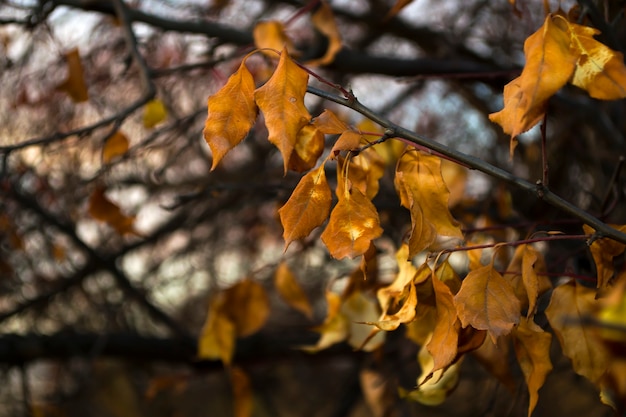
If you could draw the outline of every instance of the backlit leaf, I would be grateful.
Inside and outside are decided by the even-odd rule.
[[[550,353],[551,335],[544,331],[531,320],[522,319],[518,327],[514,332],[514,336],[513,343],[518,362],[525,378],[529,393],[529,398],[528,417],[530,417],[538,401],[538,391],[543,385],[547,376],[552,369],[552,365],[550,359]]]
[[[380,313],[376,301],[372,298],[360,291],[355,291],[344,300],[341,306],[341,314],[348,320],[349,326],[349,332],[348,343],[355,349],[366,351],[372,351],[378,348],[385,341],[385,334],[376,332],[372,334],[370,325],[368,325],[371,321],[376,320]]]
[[[298,133],[294,150],[289,161],[289,169],[298,172],[304,172],[310,170],[316,165],[317,161],[322,154],[325,146],[324,136],[314,125],[305,125]]]
[[[331,192],[327,182],[323,164],[319,168],[308,173],[302,178],[289,199],[278,211],[281,223],[284,229],[283,235],[286,249],[292,241],[303,238],[309,235],[313,229],[321,225],[328,217],[330,210],[332,199]]]
[[[596,290],[582,286],[572,280],[567,283],[557,286],[553,291],[550,303],[545,312],[551,326],[560,342],[564,355],[571,359],[574,371],[597,384],[605,373],[609,362],[608,355],[595,330],[590,326],[583,325],[583,320],[591,316],[598,304],[595,298]]]
[[[524,44],[524,53],[527,60],[521,75],[505,86],[504,91],[504,110],[489,115],[490,120],[500,125],[506,133],[511,135],[511,155],[517,143],[515,137],[528,130],[539,122],[544,116],[548,99],[567,83],[574,71],[577,59],[570,49],[570,38],[567,21],[559,15],[548,15],[543,24],[535,33],[528,37]]]
[[[397,303],[402,305],[400,308],[391,313],[388,311],[383,313],[377,321],[367,323],[375,326],[384,331],[391,331],[397,329],[401,324],[408,323],[414,320],[416,313],[416,308],[418,301],[415,286],[411,281],[405,288],[401,297],[396,298]]]
[[[154,127],[165,120],[168,114],[164,104],[160,99],[155,99],[150,101],[146,104],[144,108],[143,119],[143,123],[144,127],[149,129]]]
[[[409,257],[414,256],[434,243],[438,236],[443,236],[462,239],[462,233],[459,226],[450,213],[448,206],[449,193],[441,175],[440,158],[416,150],[412,150],[404,153],[398,162],[394,181],[402,206],[410,209],[412,224],[412,231],[409,241]]]
[[[313,120],[312,124],[318,128],[322,133],[327,134],[340,134],[349,129],[349,126],[341,120],[331,110],[325,109],[320,115]]]
[[[506,280],[494,269],[493,263],[478,269],[470,271],[463,281],[461,288],[454,298],[454,302],[463,327],[471,326],[480,330],[486,330],[494,342],[500,336],[510,333],[514,326],[519,323],[520,311],[520,303],[515,295],[514,290],[510,283]]]
[[[364,254],[370,246],[371,241],[379,237],[383,231],[380,226],[378,214],[374,205],[358,188],[353,187],[339,194],[337,204],[331,212],[329,223],[320,237],[329,250],[330,255],[339,260],[346,257],[352,258]]]
[[[202,359],[220,359],[226,365],[230,365],[234,353],[236,337],[236,331],[235,324],[224,314],[223,309],[224,299],[220,296],[213,298],[209,306],[209,311],[198,341],[198,357]]]
[[[71,97],[74,102],[83,102],[89,99],[88,91],[84,77],[84,72],[78,48],[75,48],[65,54],[67,65],[68,74],[66,80],[57,87],[57,89],[64,91]]]
[[[357,132],[351,130],[347,130],[342,133],[333,146],[331,150],[331,158],[333,159],[337,157],[340,152],[344,151],[357,150],[360,146],[361,139],[361,135]]]
[[[212,152],[213,160],[211,169],[214,169],[224,156],[244,139],[255,122],[258,111],[257,106],[254,101],[254,93],[255,87],[254,80],[243,61],[238,70],[230,76],[226,84],[215,94],[208,99],[208,114],[203,133],[204,137]]]
[[[336,54],[342,49],[342,41],[332,10],[326,1],[320,1],[320,7],[316,10],[311,19],[314,27],[328,39],[328,46],[323,56],[319,58],[307,62],[306,65],[311,66],[323,66],[332,63]]]
[[[269,300],[265,290],[259,283],[251,279],[246,279],[241,281],[224,291],[223,313],[232,321],[235,326],[237,336],[243,337],[251,335],[260,329],[265,323],[269,315],[270,309]]]
[[[418,273],[418,269],[412,263],[408,256],[409,249],[407,244],[403,244],[396,253],[396,258],[399,270],[393,282],[377,291],[377,298],[382,311],[385,313],[390,310],[394,304],[396,304],[406,289],[414,280]],[[419,270],[423,270],[425,276],[428,277],[430,270],[427,265]]]
[[[544,259],[542,254],[535,249],[532,245],[520,245],[516,249],[513,257],[507,268],[507,272],[505,276],[512,284],[516,295],[521,304],[522,309],[527,309],[527,317],[534,315],[538,296],[551,288],[551,283],[549,279],[545,274],[546,268]]]
[[[604,100],[614,100],[626,97],[626,68],[622,54],[611,49],[592,37],[601,33],[596,29],[569,22],[571,36],[572,48],[579,57],[576,66],[571,83],[587,91],[591,97]]]
[[[295,309],[303,313],[307,318],[312,319],[313,314],[313,310],[305,293],[296,280],[295,276],[285,262],[282,262],[277,269],[274,276],[274,285],[279,294],[285,302]]]
[[[348,320],[340,311],[342,303],[341,297],[337,294],[330,291],[326,291],[327,315],[323,324],[313,329],[322,335],[316,345],[302,347],[303,350],[313,353],[345,340],[349,337],[350,328],[350,324]]]
[[[436,324],[430,341],[427,346],[429,352],[433,359],[433,372],[447,367],[454,361],[457,356],[457,350],[459,339],[459,333],[461,326],[454,303],[454,299],[450,288],[433,273],[432,282],[435,293],[437,316]]]
[[[134,228],[135,217],[123,214],[119,206],[113,202],[105,195],[106,189],[103,187],[98,187],[93,192],[89,200],[88,212],[95,219],[106,223],[121,235],[132,234],[137,234]]]
[[[607,288],[614,275],[614,258],[625,252],[626,245],[607,238],[601,238],[594,240],[590,246],[590,250],[596,266],[597,276],[597,288],[602,289]],[[596,231],[587,225],[583,225],[583,229],[586,234],[592,234]],[[626,225],[620,226],[613,225],[613,227],[623,232],[626,232]]]
[[[103,147],[102,152],[102,159],[103,163],[109,163],[114,159],[125,154],[129,147],[129,141],[125,135],[121,131],[116,131],[112,136],[107,139]]]
[[[269,48],[275,51],[281,51],[286,48],[293,56],[296,52],[295,48],[291,40],[287,35],[283,23],[278,21],[264,21],[256,24],[253,31],[253,35],[255,46],[259,49]],[[263,51],[263,52],[272,57],[276,57],[275,53]]]
[[[254,94],[255,101],[265,117],[265,123],[269,133],[268,140],[278,148],[283,156],[285,173],[289,166],[289,161],[296,145],[297,138],[301,129],[310,122],[311,117],[304,105],[304,98],[307,88],[308,74],[291,59],[286,50],[283,50],[277,67],[271,78],[261,87],[256,90]]]

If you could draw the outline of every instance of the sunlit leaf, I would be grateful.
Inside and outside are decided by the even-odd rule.
[[[434,361],[433,367],[433,371],[435,371],[446,368],[454,361],[457,356],[457,350],[459,339],[459,333],[461,326],[454,303],[454,299],[449,287],[437,277],[433,273],[432,282],[435,293],[437,316],[436,324],[430,341],[427,346],[427,348]]]
[[[268,140],[280,150],[284,160],[285,173],[289,166],[289,161],[296,145],[297,138],[301,129],[310,122],[311,117],[304,105],[304,98],[307,88],[308,74],[291,59],[286,50],[283,50],[277,67],[271,78],[261,87],[256,90],[254,94],[255,101],[265,117],[265,123],[269,133]]]
[[[359,148],[361,140],[361,136],[359,133],[352,130],[345,130],[339,137],[333,146],[331,150],[331,158],[334,159],[343,151],[357,150]]]
[[[285,302],[295,309],[301,312],[311,320],[313,315],[313,310],[307,296],[297,281],[293,273],[286,263],[282,262],[277,269],[274,276],[274,285],[279,294]]]
[[[269,300],[266,292],[262,285],[251,279],[246,279],[241,281],[224,291],[224,300],[223,307],[224,313],[228,316],[235,326],[237,336],[243,337],[251,335],[260,329],[266,323],[270,310]]]
[[[360,291],[355,291],[344,300],[341,307],[341,314],[348,320],[349,326],[349,333],[348,342],[353,348],[365,351],[372,351],[378,348],[385,341],[385,333],[378,333],[373,336],[370,328],[369,323],[377,319],[380,313],[379,309],[375,300]]]
[[[278,211],[281,223],[284,229],[283,235],[285,242],[286,249],[292,241],[303,238],[309,235],[313,229],[321,225],[328,217],[332,200],[331,192],[327,182],[323,164],[319,168],[308,173],[302,178],[289,199]]]
[[[530,417],[538,401],[538,391],[543,385],[547,376],[552,369],[552,365],[550,359],[550,353],[551,335],[544,331],[531,320],[522,319],[518,327],[515,329],[513,343],[518,362],[525,378],[529,393],[529,398],[528,417]]]
[[[109,163],[114,159],[125,154],[129,147],[129,141],[127,137],[120,131],[116,131],[112,136],[108,138],[103,147],[102,152],[102,159],[103,163]]]
[[[418,269],[414,266],[408,256],[409,249],[407,244],[402,244],[396,253],[396,258],[398,265],[398,272],[393,282],[377,291],[377,298],[380,306],[383,312],[387,312],[397,301],[404,292],[407,287],[412,283],[418,273]],[[423,270],[423,275],[427,278],[430,271],[427,265],[419,269]]]
[[[442,176],[450,194],[448,203],[449,207],[453,207],[460,203],[464,198],[468,174],[468,169],[458,164],[452,162],[448,160],[442,159],[441,162],[441,168]],[[389,142],[395,142],[394,140]]]
[[[417,151],[412,150],[404,153],[398,162],[394,181],[402,206],[410,210],[412,223],[412,231],[409,241],[409,256],[414,256],[434,243],[439,235],[459,239],[463,237],[459,226],[450,213],[448,206],[449,193],[441,175],[440,158]]]
[[[597,305],[595,298],[595,290],[584,287],[572,280],[565,284],[557,286],[553,291],[550,303],[545,312],[551,326],[560,342],[564,355],[571,359],[574,371],[597,384],[605,373],[609,362],[608,355],[595,330],[591,327],[583,324],[584,319],[591,316]]]
[[[231,363],[235,348],[236,334],[236,329],[235,325],[226,315],[223,311],[223,307],[224,299],[220,297],[214,297],[209,306],[209,311],[198,341],[198,357],[202,359],[218,359],[228,366]]]
[[[98,187],[93,192],[89,200],[88,212],[95,219],[106,223],[121,235],[132,234],[137,234],[134,228],[135,217],[125,215],[117,204],[113,202],[105,195],[106,189],[103,187]]]
[[[327,315],[323,324],[313,329],[314,331],[319,332],[321,336],[316,345],[302,347],[302,349],[308,352],[314,353],[345,340],[349,337],[350,329],[350,324],[347,318],[340,312],[342,304],[341,297],[337,294],[327,290],[325,297],[327,304]]]
[[[253,35],[255,46],[259,49],[269,48],[275,51],[281,51],[286,48],[290,54],[295,56],[297,52],[291,39],[287,35],[283,23],[278,21],[265,21],[256,23],[253,31]],[[271,57],[275,57],[277,55],[273,52],[262,51]]]
[[[168,114],[164,104],[160,99],[155,99],[150,101],[146,104],[144,108],[143,119],[143,123],[144,127],[149,129],[154,127],[165,120],[166,120]]]
[[[329,223],[320,237],[333,257],[339,259],[347,257],[353,258],[366,252],[370,246],[371,241],[379,237],[382,233],[382,228],[380,227],[378,214],[374,205],[358,188],[353,187],[340,193],[338,202],[331,213]]]
[[[67,65],[68,74],[66,80],[57,87],[57,89],[64,91],[71,97],[74,102],[84,102],[88,100],[89,96],[84,76],[83,68],[78,48],[74,48],[65,54]]]
[[[520,303],[515,295],[513,287],[494,269],[493,264],[470,271],[463,281],[461,288],[454,298],[454,302],[463,327],[471,326],[480,330],[486,330],[494,342],[500,336],[510,333],[514,326],[519,323],[520,313]]]
[[[402,306],[392,313],[388,311],[383,313],[377,321],[367,323],[375,326],[384,331],[391,331],[397,329],[401,324],[408,323],[414,320],[416,313],[416,307],[418,302],[416,290],[413,282],[409,282],[400,296],[396,298],[397,304]]]
[[[317,161],[322,154],[325,146],[324,136],[314,125],[305,125],[300,131],[297,136],[295,147],[290,159],[288,169],[298,172],[304,172],[310,170],[316,165]]]
[[[328,46],[323,56],[317,59],[311,60],[305,64],[309,66],[323,66],[332,63],[336,54],[342,49],[342,39],[336,24],[332,10],[326,1],[321,1],[320,6],[311,17],[313,25],[319,32],[327,38],[328,42]]]
[[[489,115],[490,120],[500,125],[506,133],[511,135],[511,156],[517,143],[515,137],[528,130],[535,125],[544,117],[547,101],[552,96],[567,83],[574,71],[577,58],[570,50],[570,37],[568,29],[568,23],[561,16],[549,15],[545,20],[543,26],[525,40],[524,47],[526,62],[522,74],[504,87],[504,109],[500,112]]]
[[[626,245],[607,238],[600,238],[593,241],[590,246],[590,250],[596,266],[597,276],[597,288],[602,289],[606,289],[614,275],[615,270],[614,265],[614,258],[625,252]],[[583,225],[584,232],[590,235],[596,231],[587,225]],[[626,232],[626,225],[618,226],[613,224],[613,227],[622,232]]]
[[[574,23],[569,23],[572,47],[579,56],[571,83],[587,91],[591,97],[604,100],[614,100],[626,97],[626,69],[622,53],[614,51],[592,37],[601,33],[596,29]]]
[[[257,106],[254,101],[254,95],[255,85],[254,80],[243,61],[238,70],[230,76],[226,84],[215,94],[208,98],[208,114],[203,133],[204,137],[212,152],[213,160],[211,170],[215,168],[224,156],[244,139],[255,122],[258,111]]]
[[[341,120],[339,118],[335,113],[330,110],[325,109],[320,115],[313,119],[312,124],[318,128],[322,133],[327,134],[340,134],[345,131],[349,130],[349,126]]]

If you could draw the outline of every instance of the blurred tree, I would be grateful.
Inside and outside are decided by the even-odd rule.
[[[623,165],[625,152],[624,83],[611,75],[610,102],[572,72],[588,63],[620,72],[626,38],[622,2],[461,1],[335,1],[49,0],[33,1],[1,0],[0,15],[0,361],[6,382],[0,390],[1,415],[76,416],[310,415],[314,416],[529,415],[543,386],[534,415],[608,415],[625,410],[624,347],[626,323],[623,247],[625,222]],[[501,109],[503,88],[513,79],[539,86],[553,74],[554,39],[567,35],[569,44],[554,66],[572,68],[542,101],[533,95],[532,124],[508,126],[496,117],[518,148],[488,116]],[[354,213],[368,229],[340,245],[344,217]],[[284,100],[299,101],[299,113],[274,114]],[[324,231],[329,210],[307,205],[319,194],[319,202],[337,204]],[[505,91],[506,102],[522,107],[520,96]],[[282,129],[294,129],[294,145],[281,138]],[[537,53],[524,40],[541,35]],[[485,305],[486,323],[472,314]],[[584,339],[584,352],[569,348]],[[403,154],[406,144],[421,150]],[[432,172],[416,181],[413,173]]]

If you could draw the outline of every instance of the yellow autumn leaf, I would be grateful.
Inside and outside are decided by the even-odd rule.
[[[84,72],[78,48],[75,48],[65,54],[65,58],[67,63],[68,75],[64,82],[57,86],[57,89],[66,92],[71,97],[74,102],[84,102],[88,100],[89,96],[84,76]]]
[[[298,135],[302,128],[311,121],[311,117],[304,105],[304,97],[306,92],[308,80],[308,74],[293,61],[289,56],[286,49],[283,49],[277,68],[271,78],[261,87],[254,92],[254,98],[265,119],[265,124],[269,133],[268,140],[277,147],[283,156],[285,173],[289,166],[289,161],[295,148]]]
[[[320,237],[329,250],[331,255],[338,260],[346,257],[353,258],[363,254],[369,249],[371,241],[379,237],[383,232],[376,209],[372,202],[356,187],[347,188],[338,195],[338,203],[331,212],[329,223]]]
[[[529,393],[529,398],[528,417],[530,417],[538,401],[538,391],[543,385],[547,376],[552,369],[552,365],[550,359],[550,348],[552,336],[548,333],[544,331],[531,320],[522,319],[518,327],[513,332],[514,336],[513,343],[517,359],[525,378]]]
[[[154,127],[165,120],[168,114],[164,104],[160,99],[154,99],[147,103],[144,108],[143,119],[143,123],[144,127],[149,129]]]
[[[494,343],[499,336],[507,335],[519,323],[521,304],[515,295],[514,290],[510,283],[501,276],[495,269],[492,263],[477,269],[470,271],[463,281],[460,289],[453,299],[463,327],[470,325],[476,329],[487,331]]]
[[[317,161],[324,151],[325,143],[324,136],[314,125],[305,125],[300,131],[297,136],[293,152],[289,161],[288,169],[297,172],[304,172],[310,170],[316,165]]]
[[[559,15],[548,15],[545,20],[543,26],[525,40],[524,47],[526,62],[522,74],[504,87],[504,110],[489,115],[490,120],[500,125],[506,133],[511,135],[511,145],[510,150],[511,156],[517,143],[516,136],[528,130],[539,122],[544,116],[548,99],[564,86],[573,74],[577,59],[570,49],[570,38],[567,21]]]
[[[574,371],[583,376],[598,385],[609,364],[608,354],[598,337],[596,330],[583,324],[584,320],[591,317],[598,304],[595,298],[596,291],[590,288],[585,287],[572,280],[567,283],[557,286],[553,291],[549,306],[545,309],[545,314],[561,345],[564,355],[571,359]]]
[[[332,63],[336,55],[342,49],[342,39],[336,24],[333,12],[327,2],[322,0],[319,7],[312,16],[311,19],[314,27],[323,35],[328,39],[328,45],[326,51],[322,57],[308,61],[305,65],[312,66],[323,66]]]
[[[397,303],[402,294],[406,292],[405,290],[414,280],[418,273],[418,269],[414,266],[408,256],[409,250],[408,246],[405,242],[397,251],[395,256],[398,264],[398,271],[393,282],[377,291],[377,298],[382,311],[385,313]],[[430,270],[427,265],[423,265],[420,269],[422,275],[427,277]]]
[[[286,48],[291,56],[296,56],[297,52],[291,39],[287,35],[283,23],[278,21],[263,21],[256,24],[253,30],[253,37],[255,45],[258,49],[271,49],[275,51],[281,51]],[[262,51],[271,57],[276,57],[275,53],[270,51]]]
[[[313,119],[312,124],[318,128],[322,133],[327,134],[341,134],[345,131],[349,130],[351,128],[345,123],[333,112],[331,110],[325,109],[320,115]]]
[[[433,273],[432,276],[432,283],[435,294],[437,318],[431,339],[427,345],[428,350],[433,359],[433,372],[444,369],[453,363],[457,355],[459,339],[459,332],[461,328],[461,324],[458,318],[453,296],[449,287]]]
[[[321,225],[328,217],[330,210],[332,199],[331,191],[328,185],[323,164],[319,168],[308,173],[302,178],[296,187],[288,201],[278,211],[281,223],[284,229],[283,236],[285,243],[285,249],[295,240],[304,238],[310,234],[313,229]]]
[[[223,292],[224,300],[222,307],[223,313],[232,321],[235,326],[237,336],[243,337],[251,335],[260,329],[265,323],[269,315],[270,309],[269,299],[265,290],[262,285],[251,279],[244,279]]]
[[[103,147],[102,152],[102,160],[105,164],[110,162],[114,159],[125,154],[129,147],[129,140],[121,131],[117,131],[107,139]]]
[[[412,225],[412,231],[409,240],[409,257],[414,256],[434,243],[439,235],[454,238],[461,240],[463,236],[459,226],[450,213],[448,206],[449,192],[442,178],[440,162],[440,158],[413,149],[404,153],[398,162],[394,181],[402,206],[410,210]]]
[[[625,252],[626,245],[607,238],[600,238],[593,241],[590,246],[590,250],[596,266],[597,278],[597,288],[604,290],[608,287],[615,273],[614,262],[614,258]],[[583,225],[584,232],[589,235],[593,234],[596,231],[588,225]],[[626,225],[610,225],[620,231],[626,232]]]
[[[303,350],[312,353],[317,352],[335,344],[344,341],[349,337],[350,329],[350,324],[347,318],[341,312],[342,301],[340,295],[327,290],[325,296],[327,304],[327,313],[326,318],[323,324],[313,329],[314,331],[318,332],[321,336],[315,346],[306,346],[302,347]]]
[[[233,417],[249,417],[252,415],[253,403],[253,396],[252,387],[249,376],[239,367],[235,366],[230,369],[230,377],[233,396]]]
[[[200,359],[220,359],[226,366],[231,363],[235,348],[236,334],[235,324],[228,317],[223,310],[224,298],[220,295],[211,300],[207,317],[198,340],[198,350],[197,354]]]
[[[339,137],[333,146],[330,153],[330,158],[334,159],[343,151],[357,150],[360,146],[361,140],[361,134],[352,130],[345,130]]]
[[[134,228],[135,217],[125,215],[119,206],[113,202],[105,195],[106,189],[103,187],[97,187],[90,197],[89,201],[88,210],[89,214],[95,219],[106,223],[121,235],[132,234],[137,234]]]
[[[293,273],[285,262],[281,262],[274,275],[274,285],[279,294],[286,303],[295,309],[303,313],[307,318],[312,319],[313,315],[313,310],[307,296],[297,281]]]
[[[379,180],[383,177],[385,169],[384,161],[378,152],[373,148],[367,148],[349,159],[349,165],[345,171],[353,187],[357,187],[367,198],[371,200],[378,194],[379,188]],[[344,167],[341,162],[339,168]]]
[[[211,170],[215,169],[221,159],[244,139],[254,124],[257,117],[258,110],[254,100],[255,82],[244,61],[234,74],[230,76],[226,84],[215,94],[208,99],[208,112],[203,135],[212,152],[213,160]]]
[[[379,310],[376,301],[371,297],[360,291],[353,291],[342,303],[340,311],[341,315],[347,319],[349,325],[347,343],[354,348],[369,352],[377,349],[385,341],[385,333],[380,333],[372,334],[371,328],[368,324],[379,316]]]
[[[514,289],[516,295],[521,304],[522,309],[527,309],[527,317],[531,317],[535,313],[537,300],[539,296],[551,288],[551,281],[545,274],[546,268],[545,261],[542,254],[531,245],[519,245],[516,249],[514,254],[507,268],[505,276],[511,283]]]

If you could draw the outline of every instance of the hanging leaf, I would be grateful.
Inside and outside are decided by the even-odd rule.
[[[304,105],[304,101],[309,75],[292,60],[284,48],[281,54],[279,63],[274,73],[267,83],[255,91],[254,96],[256,103],[265,116],[265,123],[269,133],[269,141],[277,147],[283,156],[285,173],[289,166],[289,161],[296,145],[298,135],[301,129],[310,122],[311,117]]]
[[[274,51],[280,51],[286,48],[292,56],[296,56],[297,52],[292,41],[287,35],[283,23],[276,21],[264,21],[256,24],[253,30],[253,36],[255,45],[259,50],[270,49],[273,51],[261,51],[272,58],[276,56]]]
[[[547,291],[552,287],[549,279],[545,274],[546,269],[544,256],[531,245],[520,245],[516,249],[514,254],[506,270],[505,278],[509,279],[514,289],[516,295],[521,304],[522,309],[527,309],[527,318],[530,318],[535,313],[537,300],[539,295]]]
[[[343,151],[357,150],[360,146],[361,139],[361,135],[359,133],[352,130],[347,130],[342,133],[333,146],[331,150],[330,155],[331,159],[334,159]]]
[[[433,372],[443,369],[451,365],[457,356],[457,349],[459,341],[459,333],[461,326],[454,303],[454,298],[448,286],[432,273],[432,282],[436,301],[437,321],[430,341],[427,346],[429,352],[433,359]]]
[[[311,19],[314,27],[323,35],[325,36],[328,42],[328,46],[323,56],[317,59],[311,60],[306,63],[307,66],[324,66],[332,63],[336,55],[342,49],[342,41],[341,36],[337,27],[333,12],[327,2],[322,0],[320,3],[320,7],[316,10]]]
[[[116,158],[121,156],[125,154],[129,147],[129,141],[127,137],[120,131],[116,131],[112,136],[107,139],[103,147],[102,152],[102,160],[105,164],[110,162]]]
[[[385,170],[384,160],[382,158],[374,148],[368,148],[358,153],[358,155],[351,157],[349,161],[350,165],[347,170],[351,182],[353,186],[359,188],[366,197],[371,200],[378,194],[379,188],[379,181],[384,174]]]
[[[254,124],[257,117],[258,110],[254,100],[254,92],[255,88],[254,79],[243,61],[236,72],[230,76],[226,84],[215,94],[208,99],[208,114],[203,133],[204,137],[212,152],[213,160],[211,170],[215,169],[221,159],[244,139]]]
[[[461,239],[463,236],[458,224],[451,215],[448,206],[449,193],[441,175],[440,158],[414,150],[410,150],[404,153],[398,162],[394,181],[402,206],[411,210],[412,231],[409,241],[409,256],[412,257],[433,244],[439,235]]]
[[[137,234],[134,228],[135,217],[123,214],[119,206],[107,198],[105,194],[106,190],[104,187],[98,187],[93,192],[89,200],[88,213],[95,219],[106,223],[121,235],[132,234]]]
[[[463,281],[461,288],[454,298],[454,302],[463,327],[470,325],[476,329],[487,331],[494,343],[498,337],[509,334],[515,325],[519,324],[520,310],[520,302],[516,297],[512,286],[494,268],[492,263],[478,269],[470,271]]]
[[[472,351],[472,356],[492,375],[507,388],[510,393],[517,393],[518,384],[512,373],[510,365],[510,343],[508,337],[501,337],[495,342],[490,338],[485,338],[484,343],[476,350]]]
[[[550,303],[545,312],[551,326],[560,342],[564,355],[571,359],[574,371],[580,375],[584,376],[591,381],[598,384],[606,371],[609,361],[608,355],[605,348],[599,339],[596,331],[590,326],[583,325],[584,320],[592,315],[597,306],[595,298],[595,290],[581,286],[573,280],[554,288]]]
[[[626,245],[607,238],[600,238],[593,241],[590,246],[590,250],[596,266],[597,276],[597,288],[602,289],[607,289],[614,275],[614,258],[624,253]],[[592,235],[596,231],[587,225],[583,225],[584,234]],[[626,232],[626,225],[620,226],[616,225],[611,226],[622,232]]]
[[[370,246],[371,241],[379,237],[383,231],[379,224],[379,218],[375,207],[369,199],[356,187],[346,189],[338,195],[339,201],[331,213],[329,223],[320,237],[329,250],[332,257],[340,259],[347,257],[352,258],[364,254]]]
[[[341,297],[337,294],[330,291],[326,291],[327,315],[323,324],[312,329],[322,335],[315,346],[306,346],[301,349],[311,353],[317,352],[342,341],[346,340],[349,336],[350,328],[350,324],[348,320],[340,311],[342,303]]]
[[[65,54],[67,65],[68,74],[66,80],[57,87],[57,89],[66,92],[71,97],[74,102],[86,102],[89,98],[88,92],[84,76],[84,72],[78,48],[74,48]]]
[[[198,352],[197,354],[200,359],[220,359],[226,366],[231,363],[235,348],[236,334],[236,329],[235,325],[223,311],[224,299],[222,296],[217,296],[210,302],[208,315],[198,340]]]
[[[349,324],[349,331],[348,344],[354,348],[368,352],[374,351],[381,346],[385,339],[385,333],[380,333],[372,334],[369,324],[379,316],[380,312],[375,300],[360,291],[355,291],[346,298],[341,306],[341,313],[347,320]]]
[[[145,128],[149,129],[154,127],[165,120],[166,120],[168,114],[164,104],[160,99],[154,99],[147,103],[144,108],[143,120],[143,124]]]
[[[297,172],[304,172],[310,170],[316,165],[317,161],[322,154],[325,146],[324,136],[317,128],[312,125],[305,125],[297,135],[295,147],[290,159],[288,169]]]
[[[301,312],[308,318],[312,320],[313,314],[313,310],[305,293],[297,281],[293,273],[285,262],[281,262],[276,271],[274,277],[274,284],[279,294],[288,305]]]
[[[253,403],[253,394],[250,379],[244,370],[236,366],[230,369],[231,384],[233,395],[233,408],[234,410],[233,417],[249,417],[252,415]]]
[[[269,315],[270,309],[269,300],[265,290],[261,284],[251,279],[246,279],[241,281],[224,291],[223,313],[232,321],[235,326],[237,336],[242,337],[248,336],[258,331],[265,323]]]
[[[395,255],[398,265],[399,270],[393,282],[377,291],[377,298],[382,311],[386,313],[395,305],[399,304],[399,300],[403,293],[405,293],[408,286],[412,284],[418,273],[418,270],[408,258],[408,253],[409,249],[407,244],[403,244],[398,250]],[[427,279],[430,269],[426,264],[419,269]]]
[[[538,391],[543,385],[547,376],[552,369],[550,358],[551,335],[544,331],[531,320],[522,319],[518,327],[513,332],[514,336],[513,343],[517,359],[525,378],[529,393],[529,398],[528,417],[530,417],[538,401]]]
[[[339,118],[335,113],[330,110],[325,109],[320,115],[313,119],[312,124],[318,128],[322,133],[327,134],[334,134],[332,135],[340,134],[350,129],[348,125],[341,120]]]
[[[283,236],[285,243],[285,249],[295,240],[304,238],[310,234],[313,229],[321,225],[328,217],[330,210],[332,199],[331,191],[328,185],[323,164],[319,168],[308,173],[301,179],[288,201],[278,211],[280,217],[280,221],[284,229]]]

